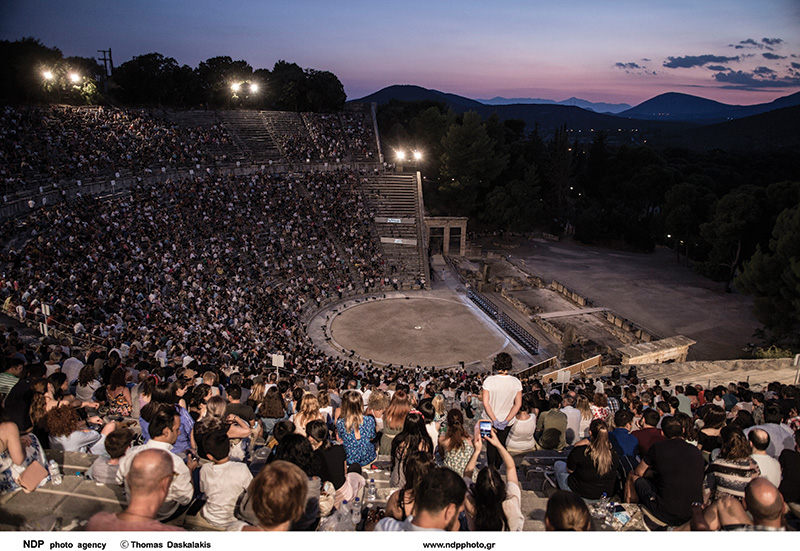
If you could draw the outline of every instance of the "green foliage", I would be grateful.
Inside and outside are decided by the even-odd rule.
[[[121,100],[126,103],[155,105],[162,104],[174,105],[177,101],[176,80],[180,70],[178,63],[174,58],[164,56],[158,53],[149,53],[141,56],[137,56],[117,67],[114,72],[114,81],[119,87],[116,93]]]
[[[244,60],[234,60],[229,56],[216,56],[200,63],[196,71],[199,86],[204,98],[211,106],[220,107],[227,107],[243,105],[247,102],[257,101],[258,94],[250,95],[249,85],[255,83],[253,76],[253,68]],[[232,87],[239,84],[240,88],[237,92]]]
[[[755,358],[760,359],[771,359],[790,358],[794,356],[794,353],[789,349],[781,349],[774,345],[773,345],[766,349],[759,347],[755,349],[754,354]]]
[[[154,52],[135,57],[117,67],[109,82],[109,90],[118,102],[131,105],[167,105],[181,107],[193,107],[205,103],[213,107],[240,107],[300,111],[333,112],[343,108],[346,98],[342,84],[332,72],[304,69],[293,63],[278,60],[272,71],[252,68],[245,60],[234,60],[228,56],[216,56],[200,63],[196,69],[186,65],[180,66],[176,59]],[[0,100],[4,104],[35,103],[99,103],[105,78],[104,70],[94,58],[69,57],[65,59],[59,49],[45,47],[38,39],[26,38],[14,42],[0,41]],[[81,75],[81,81],[74,82],[68,77],[73,71]],[[43,77],[45,70],[52,75],[48,80]],[[241,85],[237,91],[231,87],[235,84]],[[257,89],[251,91],[250,84],[256,85]]]
[[[480,115],[474,112],[466,112],[463,117],[461,124],[452,124],[442,140],[442,150],[440,176],[441,180],[439,191],[449,197],[457,211],[467,215],[476,215],[478,202],[483,199],[495,180],[506,166],[508,162],[508,156],[497,154],[496,148],[497,142],[489,136],[486,126],[482,121]]]
[[[746,293],[754,295],[755,312],[757,317],[764,325],[769,339],[778,344],[787,345],[796,348],[800,347],[800,202],[782,212],[777,219],[768,248],[763,249],[759,246],[736,281],[737,287]]]
[[[342,84],[334,74],[326,71],[320,71],[308,69],[306,73],[308,91],[306,97],[306,104],[309,111],[322,112],[335,112],[341,110],[346,100],[346,95]]]
[[[59,103],[80,104],[98,102],[99,96],[96,81],[102,76],[103,70],[94,59],[79,57],[64,57],[59,49],[46,47],[38,40],[31,38],[25,38],[14,42],[0,41],[0,101],[4,104],[33,103]],[[77,75],[77,80],[73,80],[72,75]]]
[[[708,187],[704,186],[702,180],[694,176],[671,187],[665,196],[662,214],[664,221],[663,232],[668,243],[675,247],[677,253],[683,253],[685,264],[689,262],[690,254],[696,251],[701,242],[700,231],[701,222],[708,219],[710,213],[717,199]]]
[[[698,270],[715,280],[725,282],[725,289],[728,293],[733,279],[746,259],[752,255],[758,242],[759,228],[763,214],[761,206],[765,193],[763,189],[752,186],[740,186],[720,199],[710,220],[700,225],[701,236],[709,243],[711,248],[708,260],[698,265]]]

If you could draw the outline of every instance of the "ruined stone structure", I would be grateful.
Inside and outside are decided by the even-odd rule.
[[[467,217],[425,217],[425,223],[427,231],[428,245],[429,249],[434,248],[433,253],[436,254],[440,252],[446,256],[451,254],[450,249],[451,238],[459,237],[459,250],[453,256],[464,256],[466,253],[466,243]],[[441,251],[438,250],[438,243],[441,242]]]

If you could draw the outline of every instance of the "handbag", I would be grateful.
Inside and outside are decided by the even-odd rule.
[[[25,493],[30,493],[37,489],[43,481],[48,475],[48,470],[43,467],[38,461],[32,461],[16,479],[16,483],[22,488]]]

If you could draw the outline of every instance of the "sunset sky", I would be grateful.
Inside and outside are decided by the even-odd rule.
[[[683,92],[735,104],[755,104],[800,91],[800,0],[576,0],[442,1],[294,0],[169,0],[3,0],[0,4],[0,40],[36,37],[48,46],[60,48],[65,55],[97,56],[97,50],[111,48],[116,66],[136,56],[156,51],[193,67],[212,56],[223,55],[245,60],[255,68],[270,68],[281,58],[307,68],[331,71],[341,79],[350,100],[358,98],[393,84],[413,84],[474,98],[527,97],[561,100],[574,96],[592,101],[638,103],[667,91]]]

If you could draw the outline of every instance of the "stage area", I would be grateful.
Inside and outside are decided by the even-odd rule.
[[[467,365],[477,362],[490,362],[492,357],[505,348],[509,343],[501,331],[482,318],[480,313],[456,299],[426,297],[416,298],[397,297],[358,303],[333,313],[330,325],[333,346],[349,351],[353,350],[363,360],[371,359],[374,363],[410,366],[433,366],[442,367],[456,365],[462,361]]]

